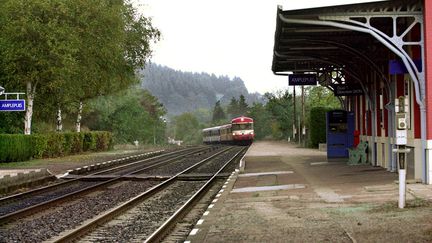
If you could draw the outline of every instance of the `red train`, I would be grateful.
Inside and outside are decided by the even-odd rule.
[[[220,143],[233,144],[250,145],[253,141],[254,137],[253,122],[253,118],[242,116],[237,118],[232,119],[230,124],[223,125],[214,127],[206,128],[202,130],[203,136],[203,143],[207,144]]]

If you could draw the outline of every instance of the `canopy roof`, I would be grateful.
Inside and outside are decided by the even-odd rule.
[[[398,41],[396,37],[406,37],[406,30],[413,31],[411,25],[415,25],[416,16],[421,16],[421,1],[413,0],[395,0],[393,1],[384,1],[307,9],[283,11],[280,5],[277,10],[276,28],[273,57],[272,70],[276,75],[286,75],[290,72],[297,73],[314,72],[318,73],[320,83],[327,86],[337,83],[352,82],[364,82],[365,73],[375,72],[384,77],[384,73],[389,73],[382,67],[388,67],[389,57],[395,55],[387,45],[398,46],[394,42]],[[369,32],[369,30],[376,32],[384,39],[386,43]],[[401,40],[402,44],[408,40]]]

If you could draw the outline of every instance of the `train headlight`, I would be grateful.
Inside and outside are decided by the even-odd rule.
[[[233,136],[235,136],[235,133],[232,133]]]

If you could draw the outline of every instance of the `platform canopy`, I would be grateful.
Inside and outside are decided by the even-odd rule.
[[[368,82],[372,82],[371,75],[376,75],[387,84],[389,59],[393,58],[404,64],[404,58],[413,70],[413,74],[417,80],[413,79],[417,84],[422,81],[421,70],[417,70],[414,66],[414,58],[410,55],[417,49],[422,49],[422,40],[410,40],[411,32],[420,30],[422,18],[422,1],[402,0],[394,0],[315,8],[285,11],[279,6],[277,10],[272,70],[277,75],[286,75],[290,73],[317,73],[320,84],[333,89],[336,84],[347,84],[354,83],[361,84],[367,93]]]

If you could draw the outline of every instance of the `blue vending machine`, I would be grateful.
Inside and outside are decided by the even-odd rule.
[[[354,113],[341,110],[335,110],[327,112],[326,117],[327,148],[327,158],[329,159],[348,158],[349,154],[347,149],[353,147],[354,139]]]

